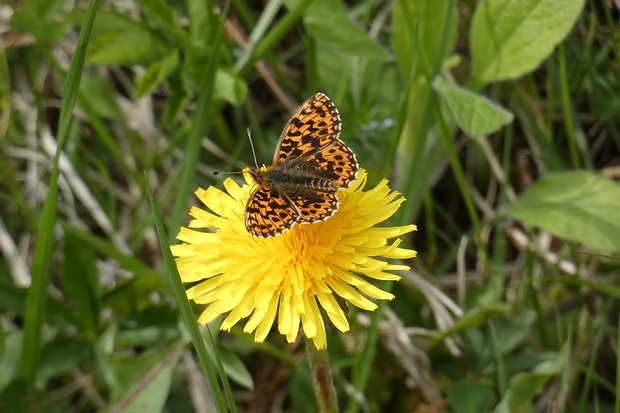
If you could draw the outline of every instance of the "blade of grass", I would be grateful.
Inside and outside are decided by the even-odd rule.
[[[192,117],[192,127],[184,151],[185,157],[178,181],[179,186],[175,197],[169,225],[171,240],[175,238],[186,214],[187,202],[194,185],[194,179],[197,170],[202,138],[213,127],[214,91],[214,84],[218,66],[221,46],[223,42],[223,27],[225,22],[230,1],[227,0],[220,16],[212,16],[211,21],[217,21],[213,31],[210,36],[212,49],[202,86],[196,109]],[[213,13],[214,2],[210,1],[206,7]]]
[[[128,255],[121,251],[109,241],[90,232],[82,230],[71,224],[63,220],[58,220],[59,223],[65,232],[79,239],[85,244],[99,252],[104,256],[115,260],[124,268],[135,273],[152,273],[156,271],[147,265],[142,261],[131,255]]]
[[[577,142],[576,140],[573,113],[570,100],[570,93],[568,83],[568,78],[566,66],[566,61],[564,44],[562,42],[558,48],[560,75],[561,95],[562,105],[568,142],[571,158],[573,168],[579,168],[581,164]]]
[[[497,231],[493,239],[493,255],[489,275],[489,281],[487,284],[487,292],[489,300],[499,300],[504,295],[505,283],[503,270],[506,264],[506,257],[508,240],[505,231]],[[504,180],[500,181],[499,205],[505,205],[508,201],[508,189],[509,185],[506,178],[511,176],[511,163],[513,135],[513,124],[506,126],[504,136],[502,162]],[[515,98],[513,94],[511,101],[513,110]]]
[[[499,386],[499,393],[500,399],[504,397],[508,389],[508,376],[506,370],[506,368],[497,335],[497,331],[493,322],[492,319],[489,323],[489,328],[492,342],[493,346],[493,352],[495,356],[496,365],[497,373],[497,378]]]
[[[233,71],[238,73],[246,64],[252,56],[259,41],[263,37],[272,21],[276,16],[282,4],[282,0],[270,0],[264,8],[262,13],[257,22],[249,38],[245,51],[234,66]]]
[[[83,70],[86,50],[99,4],[99,0],[90,0],[79,37],[77,47],[71,61],[67,75],[61,104],[58,134],[58,144],[54,158],[48,193],[43,209],[32,266],[32,283],[27,295],[22,355],[20,363],[19,375],[29,380],[34,380],[40,355],[41,327],[43,322],[52,260],[52,254],[54,243],[54,229],[56,221],[56,210],[58,186],[60,154],[64,145],[72,118],[72,112],[76,102]]]
[[[253,54],[245,60],[244,64],[239,69],[237,74],[241,77],[246,76],[255,63],[265,55],[269,51],[273,49],[274,45],[286,36],[286,35],[301,16],[307,7],[311,4],[313,0],[304,0],[299,2],[295,8],[291,10],[281,19],[277,23],[262,39],[256,46]]]
[[[474,233],[480,247],[482,248],[483,242],[481,237],[482,229],[480,221],[471,195],[469,191],[464,171],[459,159],[457,152],[453,144],[449,130],[447,125],[443,118],[439,101],[435,99],[435,116],[440,129],[440,135],[445,149],[455,178],[474,228]]]
[[[227,411],[226,406],[219,384],[215,370],[210,359],[202,336],[198,327],[197,321],[186,295],[184,286],[180,277],[167,241],[168,237],[165,230],[161,216],[150,187],[146,170],[145,173],[145,186],[150,203],[153,217],[156,227],[159,241],[167,273],[174,291],[184,323],[189,332],[198,356],[219,413]],[[215,351],[214,355],[220,369],[219,373],[224,383],[227,381],[216,346],[210,333],[209,336],[212,341],[212,346]],[[230,408],[235,412],[237,411],[230,390],[230,386],[225,384],[225,387]]]

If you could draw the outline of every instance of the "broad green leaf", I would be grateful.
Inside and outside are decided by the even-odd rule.
[[[449,108],[460,127],[468,136],[473,137],[490,134],[495,132],[505,125],[511,123],[514,117],[511,113],[497,104],[487,99],[468,90],[448,83],[439,76],[433,82],[433,87],[438,93],[442,100]]]
[[[169,36],[173,38],[177,44],[179,49],[185,50],[191,48],[190,39],[189,35],[181,26],[179,17],[174,8],[163,0],[136,0],[143,12],[153,24],[157,28],[161,30],[165,36]]]
[[[561,238],[582,243],[587,247],[605,252],[614,252],[620,250],[620,185],[600,175],[585,171],[571,171],[549,174],[536,183],[521,195],[515,203],[504,208],[501,212],[509,215],[527,224],[539,227]]]
[[[136,30],[136,27],[140,28],[144,27],[140,23],[132,19],[125,15],[110,11],[104,10],[98,10],[97,18],[92,29],[93,39],[104,33],[117,32],[124,32]],[[85,10],[79,9],[67,14],[67,19],[80,27],[82,23],[85,15]]]
[[[163,0],[136,0],[142,11],[154,25],[157,28],[163,31],[167,35],[174,37],[178,41],[184,43],[186,39],[186,35],[180,25],[178,16],[174,9]]]
[[[19,361],[23,346],[23,332],[4,318],[5,319],[0,320],[1,328],[3,331],[2,337],[3,345],[3,350],[0,356],[0,389],[5,388],[11,381],[15,379]]]
[[[490,383],[482,380],[477,380],[467,377],[456,381],[450,389],[447,397],[453,411],[457,413],[478,413],[488,411],[493,408],[496,401],[494,388]]]
[[[218,98],[222,98],[229,103],[237,106],[245,100],[247,93],[247,85],[243,80],[224,70],[218,70],[216,74],[215,83],[215,94]]]
[[[513,317],[512,317],[499,325],[497,327],[498,350],[503,354],[509,354],[519,346],[523,344],[526,339],[531,333],[531,328],[536,319],[536,313],[532,310],[526,310]]]
[[[137,97],[140,97],[152,91],[177,69],[179,65],[179,58],[177,50],[173,50],[172,52],[161,60],[153,64],[149,67],[144,75],[140,80],[136,88]]]
[[[306,10],[303,16],[303,21],[308,33],[321,42],[347,55],[385,61],[389,59],[389,53],[367,36],[366,32],[350,20],[341,1],[325,0],[315,0]],[[289,0],[285,2],[289,9],[293,9],[300,1]]]
[[[163,407],[167,398],[174,370],[184,350],[184,344],[178,344],[173,347],[164,348],[154,353],[146,353],[138,356],[129,355],[116,358],[113,362],[116,380],[113,395],[114,402],[108,406],[107,411],[117,411],[142,413],[163,411]]]
[[[137,65],[147,66],[157,61],[170,54],[173,48],[155,33],[144,27],[139,26],[135,26],[133,30],[121,32],[109,32],[101,34],[93,39],[87,58],[90,63],[101,65],[122,65],[126,66]]]
[[[54,44],[61,40],[65,32],[66,34],[66,23],[63,21],[50,21],[42,24],[42,18],[29,9],[24,9],[20,10],[16,10],[12,16],[10,21],[11,31],[23,33],[30,33],[38,40],[36,41],[46,44]]]
[[[188,12],[188,16],[190,20],[189,32],[192,43],[197,49],[203,49],[207,46],[207,42],[209,37],[209,32],[213,29],[210,25],[210,12],[209,14],[210,1],[206,0],[187,0]]]
[[[553,360],[545,361],[536,366],[531,372],[519,373],[512,377],[510,381],[509,388],[504,397],[496,407],[494,413],[528,412],[533,411],[531,404],[532,399],[543,390],[548,380],[560,373],[561,369],[568,361],[568,346],[564,345],[560,354]]]
[[[392,45],[397,62],[402,72],[408,77],[411,72],[414,60],[417,56],[416,76],[434,76],[435,70],[439,70],[438,65],[451,54],[455,44],[457,32],[457,19],[458,15],[456,2],[429,0],[414,1],[404,0],[399,0],[395,3],[392,24],[393,28]],[[450,14],[450,23],[445,25],[446,14]],[[417,33],[418,39],[414,44]]]
[[[80,86],[80,103],[86,102],[91,109],[99,116],[109,120],[117,120],[123,122],[125,118],[119,107],[115,90],[108,80],[98,76],[85,77]]]
[[[481,0],[474,14],[471,32],[471,42],[474,76],[480,86],[495,81],[519,77],[535,69],[552,52],[553,48],[567,36],[584,6],[584,0]]]
[[[247,389],[253,389],[254,387],[252,376],[239,356],[234,353],[221,348],[220,347],[219,353],[227,376],[236,383]]]

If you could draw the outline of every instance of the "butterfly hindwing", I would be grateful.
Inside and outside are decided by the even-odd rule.
[[[278,234],[293,226],[299,219],[299,213],[295,206],[283,195],[274,189],[263,186],[259,186],[250,196],[245,209],[245,224],[246,228],[251,235],[259,237],[270,237]]]

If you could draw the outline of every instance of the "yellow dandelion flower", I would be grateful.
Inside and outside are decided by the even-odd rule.
[[[242,319],[249,317],[244,328],[245,333],[255,333],[255,341],[262,342],[267,336],[277,316],[278,331],[291,343],[296,339],[301,324],[306,337],[312,339],[318,349],[326,348],[326,336],[321,306],[334,326],[343,332],[349,331],[349,323],[334,295],[341,297],[359,308],[372,311],[378,306],[368,298],[391,300],[394,296],[372,285],[367,279],[398,281],[400,277],[390,271],[409,270],[408,266],[390,264],[376,258],[404,259],[416,257],[415,251],[399,247],[402,240],[387,241],[415,230],[415,225],[392,227],[375,227],[394,214],[404,200],[398,192],[391,191],[385,179],[374,188],[364,192],[368,174],[361,168],[357,181],[337,193],[340,203],[339,209],[330,219],[309,225],[296,225],[280,235],[269,238],[258,238],[249,234],[244,223],[244,213],[247,201],[255,182],[248,173],[244,174],[247,184],[240,186],[230,178],[223,183],[227,193],[213,187],[197,190],[196,195],[209,211],[194,206],[189,213],[194,218],[187,228],[182,228],[177,238],[184,243],[171,247],[183,282],[197,284],[187,290],[187,297],[199,304],[209,304],[199,318],[200,323],[207,324],[220,315],[228,314],[220,326],[222,330],[229,330]],[[216,229],[205,233],[204,229]]]

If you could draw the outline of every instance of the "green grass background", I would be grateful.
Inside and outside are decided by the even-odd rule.
[[[239,170],[253,162],[245,130],[250,126],[259,162],[269,164],[282,127],[300,102],[319,90],[328,94],[339,108],[343,124],[342,137],[356,153],[372,184],[385,178],[408,199],[391,224],[417,223],[419,231],[403,241],[420,253],[400,283],[386,285],[397,297],[370,314],[351,309],[351,333],[328,332],[328,348],[342,412],[620,412],[618,355],[620,215],[620,12],[614,2],[574,0],[391,1],[282,0],[213,2],[206,0],[140,0],[106,1],[21,0],[0,3],[0,411],[73,411],[208,412],[216,408],[253,412],[314,412],[315,404],[302,342],[289,344],[275,332],[259,345],[238,326],[230,333],[202,330],[206,351],[190,344],[198,338],[185,303],[178,304],[179,285],[164,263],[169,254],[160,244],[153,220],[159,220],[159,239],[172,242],[195,200],[195,188],[222,184],[211,172]],[[226,380],[216,380],[216,371],[225,371]]]

